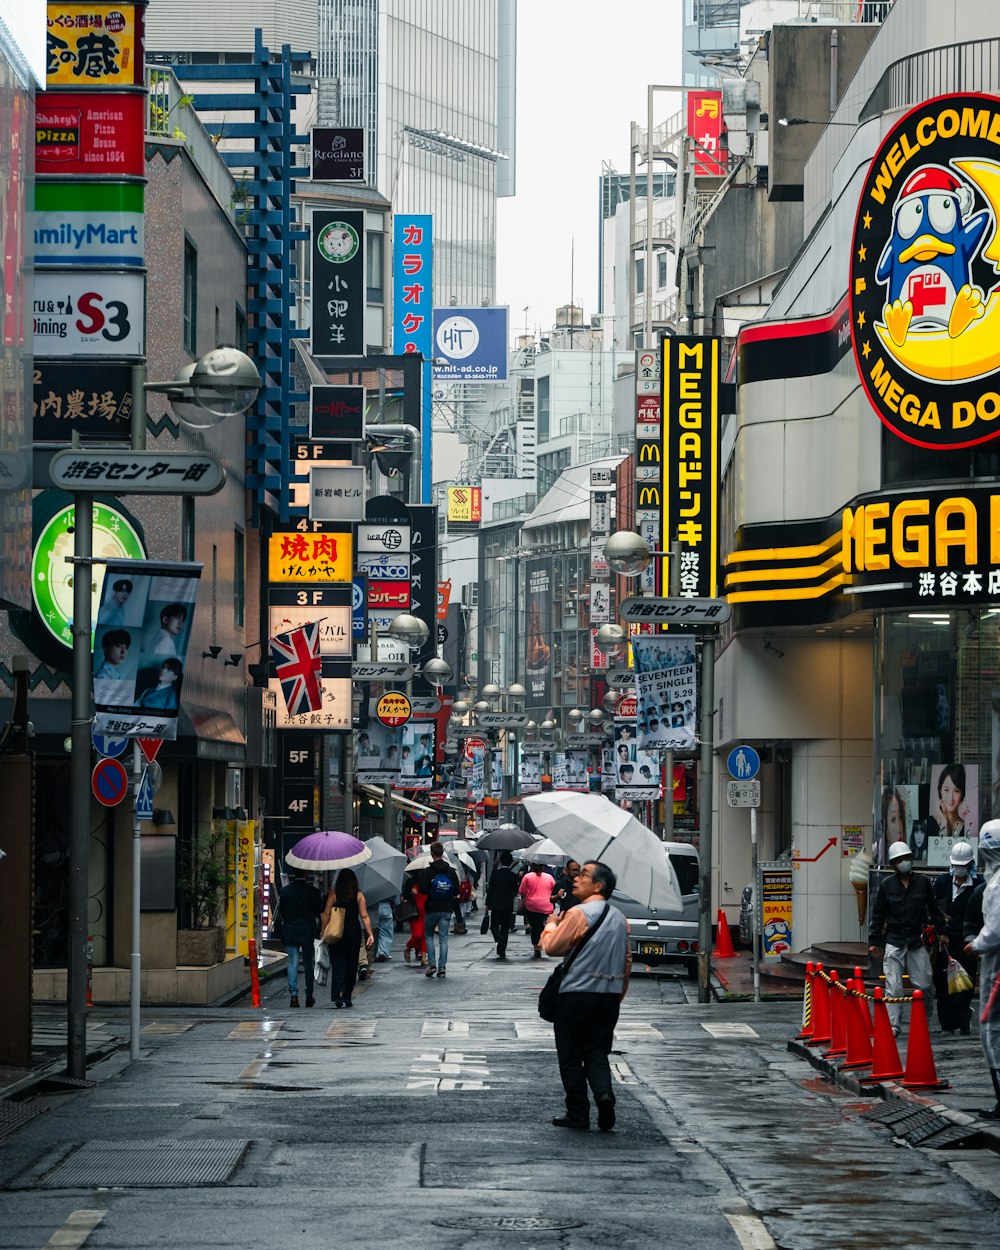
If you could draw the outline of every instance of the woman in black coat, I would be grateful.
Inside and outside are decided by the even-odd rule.
[[[947,976],[948,954],[959,961],[975,984],[977,962],[976,955],[964,953],[965,940],[966,914],[977,883],[973,866],[974,854],[969,843],[958,842],[953,847],[951,857],[951,871],[937,877],[931,886],[934,897],[949,919],[943,933],[950,939],[947,953],[939,949],[936,962],[934,981],[939,1021],[943,1032],[952,1034],[958,1029],[963,1036],[970,1033],[972,989],[949,994]]]

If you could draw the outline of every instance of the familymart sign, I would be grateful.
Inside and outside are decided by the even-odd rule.
[[[34,253],[36,265],[142,268],[144,262],[144,186],[139,183],[90,183],[75,180],[61,183],[35,183]]]

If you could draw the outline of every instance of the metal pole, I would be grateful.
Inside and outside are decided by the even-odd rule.
[[[354,752],[353,719],[353,697],[352,695],[351,712],[351,731],[342,738],[344,757],[343,761],[344,775],[344,797],[347,831],[354,837]]]
[[[674,766],[674,756],[672,750],[667,750],[664,755],[665,780],[664,785],[664,810],[663,837],[665,841],[672,841],[674,837],[673,772]],[[668,593],[670,597],[680,596],[679,566],[680,562],[680,544],[675,540],[671,544],[668,566]]]
[[[132,405],[130,421],[130,450],[144,450],[146,443],[146,419],[147,413],[145,384],[147,376],[147,369],[145,363],[132,365],[131,373]]]
[[[91,599],[93,537],[93,502],[90,494],[75,494],[74,500],[73,617],[70,796],[71,800],[68,899],[67,1016],[67,1074],[74,1079],[84,1079],[86,1070],[87,956],[88,922],[91,766]]]
[[[654,86],[650,84],[647,89],[647,149],[646,172],[646,216],[644,289],[645,297],[645,322],[644,329],[645,347],[650,348],[654,347],[653,326],[653,233],[654,187],[653,164],[654,142],[653,138]]]
[[[132,769],[133,773],[132,876],[130,979],[130,1060],[139,1059],[140,1010],[141,1006],[141,923],[140,900],[141,876],[141,837],[140,822],[137,812],[137,801],[141,778],[142,760],[141,751],[137,740],[133,739]]]
[[[701,698],[701,751],[699,793],[700,810],[699,883],[699,945],[698,964],[699,974],[698,1003],[708,1003],[710,999],[710,958],[712,935],[712,811],[714,799],[713,768],[714,726],[714,635],[708,633],[702,643]]]
[[[758,843],[757,810],[754,806],[750,808],[751,856],[751,880],[754,884],[753,888],[756,902],[759,895],[757,883],[758,871]],[[757,925],[752,924],[752,958],[754,993],[754,1003],[760,1003],[761,999],[760,976],[760,954],[759,943],[757,939]]]

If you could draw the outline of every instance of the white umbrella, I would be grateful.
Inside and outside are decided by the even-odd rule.
[[[540,863],[553,866],[560,865],[569,858],[568,854],[550,838],[542,838],[531,845],[514,853],[517,858],[529,863]]]
[[[455,868],[461,879],[466,873],[466,869],[475,872],[475,864],[469,855],[464,852],[454,852],[451,857],[447,854],[442,857],[444,863]],[[436,862],[429,853],[424,853],[409,862],[404,870],[408,873],[419,872]]]
[[[618,807],[602,795],[554,791],[524,797],[523,804],[537,829],[569,855],[581,862],[592,860],[603,862],[616,874],[619,890],[644,906],[681,908],[682,904],[669,872],[665,847],[660,839],[630,813]]]

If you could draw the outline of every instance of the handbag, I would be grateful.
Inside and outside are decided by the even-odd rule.
[[[322,941],[327,945],[334,945],[343,938],[346,913],[345,908],[334,905],[331,910],[330,915],[322,934]]]
[[[283,942],[283,921],[280,910],[280,900],[272,916],[268,934],[269,938],[273,939],[279,942]]]
[[[538,1001],[538,1012],[542,1019],[552,1023],[555,1019],[557,1002],[561,985],[574,960],[589,940],[596,932],[607,916],[610,904],[606,902],[604,910],[594,925],[589,928],[585,936],[564,961],[554,969],[539,994]]]
[[[482,919],[480,929],[481,935],[485,935],[490,929],[490,914],[489,910],[486,910]]]
[[[396,923],[401,924],[410,922],[419,918],[419,911],[416,905],[409,898],[396,905],[395,914]]]
[[[517,916],[523,916],[525,912],[524,897],[519,895],[518,896],[515,901],[514,908],[514,914]]]

